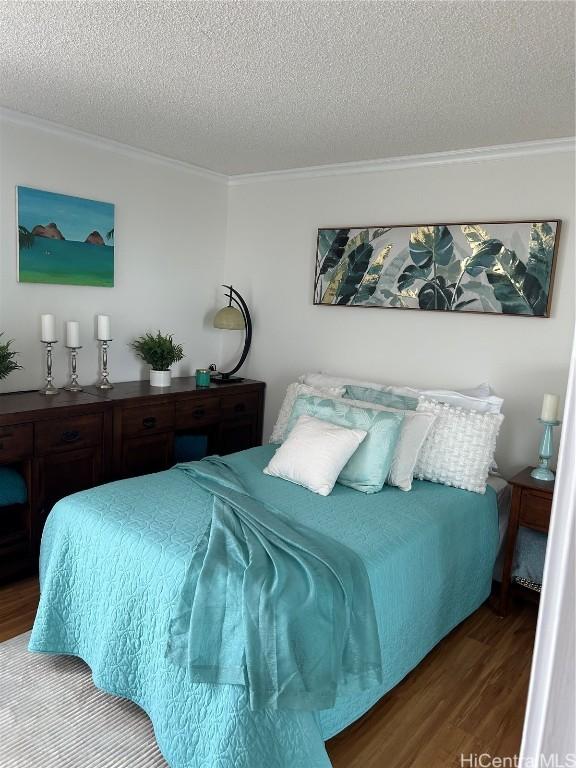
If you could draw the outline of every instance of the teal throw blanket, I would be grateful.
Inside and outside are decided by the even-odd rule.
[[[371,589],[366,569],[360,557],[345,545],[294,520],[249,495],[233,468],[217,457],[178,466],[196,485],[213,495],[212,518],[191,559],[176,610],[171,619],[167,656],[186,671],[194,682],[245,685],[251,708],[318,710],[333,708],[337,695],[380,685],[382,680],[381,653]]]

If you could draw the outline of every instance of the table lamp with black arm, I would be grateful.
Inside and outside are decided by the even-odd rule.
[[[237,364],[229,372],[220,372],[210,378],[213,383],[230,383],[243,381],[242,377],[234,377],[234,374],[238,371],[245,361],[251,344],[252,334],[252,321],[247,305],[239,292],[233,289],[232,285],[223,285],[227,290],[228,305],[219,310],[214,317],[213,326],[220,329],[229,330],[245,330],[245,341],[241,356]]]

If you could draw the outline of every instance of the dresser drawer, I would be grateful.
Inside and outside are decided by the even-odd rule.
[[[122,409],[122,430],[124,437],[137,436],[157,433],[173,429],[174,423],[174,405],[170,403],[156,405],[152,404],[148,406],[140,406]]]
[[[220,418],[220,398],[216,396],[199,397],[181,400],[176,403],[176,429],[183,429],[215,423]]]
[[[524,490],[522,494],[522,501],[519,524],[524,525],[547,533],[549,527],[551,508],[551,499],[547,496],[542,496],[532,492]]]
[[[31,455],[33,447],[33,428],[32,424],[19,424],[15,425],[0,427],[0,463],[15,461]]]
[[[101,414],[94,414],[41,422],[36,425],[35,452],[40,455],[54,451],[85,448],[102,444],[102,434],[103,418]]]
[[[257,394],[253,393],[224,396],[221,401],[221,410],[223,418],[233,418],[255,413],[257,411],[259,399]]]

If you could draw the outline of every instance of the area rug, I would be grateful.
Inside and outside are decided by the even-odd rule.
[[[0,766],[6,768],[168,768],[158,749],[150,721],[145,713],[133,703],[98,690],[93,684],[89,667],[81,660],[71,657],[32,654],[27,651],[29,632],[0,644]]]

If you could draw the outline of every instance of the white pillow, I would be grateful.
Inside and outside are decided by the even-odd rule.
[[[330,494],[340,473],[367,434],[365,430],[343,427],[306,415],[301,415],[286,440],[277,450],[274,456],[264,470],[265,474],[281,478],[305,487],[318,494],[325,496]]]
[[[396,446],[389,474],[386,483],[406,491],[411,490],[413,476],[415,467],[420,450],[436,418],[434,414],[394,408],[364,401],[358,401],[345,398],[341,402],[357,407],[373,410],[393,412],[403,415],[404,419],[401,426],[401,431]]]
[[[394,394],[399,394],[407,396],[423,398],[428,400],[446,404],[469,411],[476,411],[480,413],[490,413],[499,414],[503,404],[503,399],[491,394],[484,396],[477,396],[468,394],[454,390],[430,389],[419,389],[407,387],[390,387]],[[474,390],[467,390],[478,392],[480,388]]]
[[[436,420],[419,454],[415,470],[415,477],[484,494],[489,470],[493,460],[497,436],[504,417],[502,414],[482,413],[467,410],[428,400],[421,400],[418,406],[418,411],[436,415]]]
[[[378,383],[356,380],[351,377],[338,377],[320,373],[308,373],[301,376],[299,381],[310,386],[326,388],[326,387],[345,386],[349,384],[371,388],[395,394],[418,398],[423,397],[427,399],[445,403],[468,410],[475,410],[481,412],[500,413],[503,403],[502,399],[492,394],[492,391],[488,384],[484,383],[472,389],[452,390],[446,389],[427,389]]]
[[[345,391],[345,386],[337,386],[317,388],[296,382],[289,385],[286,391],[285,397],[278,414],[276,422],[269,440],[270,443],[282,443],[284,439],[287,426],[296,398],[300,395],[312,395],[316,396],[341,398]]]

